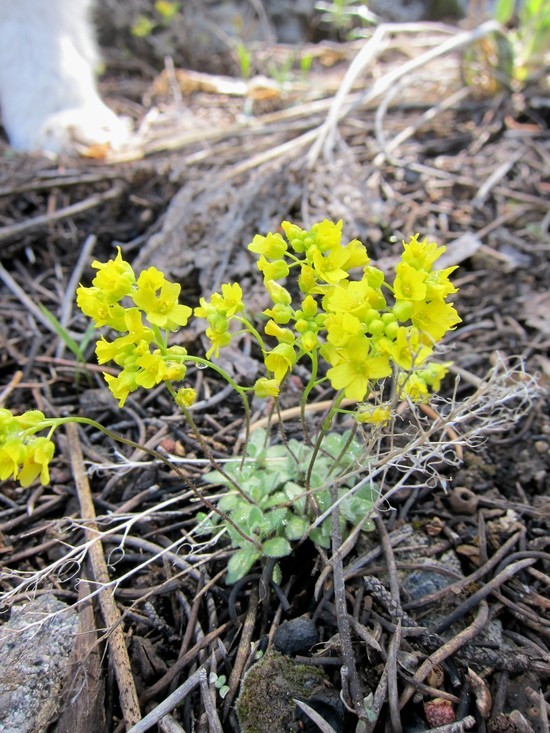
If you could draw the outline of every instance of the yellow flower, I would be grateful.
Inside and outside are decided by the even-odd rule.
[[[244,308],[243,299],[242,301],[243,294],[242,289],[238,283],[228,284],[230,283],[222,284],[222,293],[224,314],[227,318],[231,318],[238,312],[242,311]]]
[[[285,261],[281,259],[270,262],[262,255],[257,262],[257,267],[263,274],[265,280],[269,281],[282,279],[288,276],[289,272],[289,266]]]
[[[426,281],[427,291],[427,300],[440,299],[445,299],[448,295],[456,293],[458,290],[448,279],[449,275],[456,270],[459,266],[453,266],[442,270],[437,270],[430,273]]]
[[[0,480],[6,480],[11,477],[15,479],[18,473],[19,467],[22,464],[26,454],[26,449],[20,436],[16,435],[3,441],[0,447]]]
[[[55,452],[55,446],[53,442],[44,437],[35,437],[25,446],[26,452],[21,469],[18,475],[18,480],[23,487],[27,487],[40,475],[40,482],[44,485],[48,484],[50,479],[49,474],[49,464]]]
[[[341,282],[327,293],[323,300],[323,308],[328,312],[345,312],[351,314],[361,321],[366,322],[370,309],[375,309],[384,308],[386,304],[385,300],[379,291],[372,288],[365,279],[358,281],[349,281]]]
[[[119,301],[125,296],[129,294],[135,281],[135,276],[130,264],[123,260],[120,247],[117,247],[118,252],[116,258],[105,263],[101,263],[96,260],[91,264],[95,268],[99,271],[91,283],[106,296],[108,303],[112,304]]]
[[[344,249],[346,256],[345,266],[348,271],[358,267],[365,266],[369,263],[370,259],[364,246],[359,240],[355,239],[347,244]]]
[[[273,320],[269,320],[265,326],[264,330],[266,334],[274,337],[281,343],[293,344],[295,341],[295,337],[293,333],[290,329],[286,328],[282,328]]]
[[[426,301],[427,287],[425,283],[427,276],[425,272],[417,270],[406,263],[400,262],[396,268],[396,276],[394,282],[394,295],[397,300],[416,301]]]
[[[407,396],[414,402],[423,402],[428,396],[428,388],[426,383],[419,373],[414,372],[409,375],[405,374],[400,376],[398,380],[398,386],[402,388]]]
[[[382,426],[390,422],[392,415],[391,407],[387,404],[374,406],[365,404],[359,406],[355,416],[357,422],[377,425]]]
[[[433,392],[437,392],[440,388],[441,382],[448,372],[449,367],[453,364],[450,362],[440,363],[432,362],[423,367],[421,371],[422,378]]]
[[[140,368],[135,377],[136,384],[148,390],[165,379],[166,371],[166,364],[159,350],[152,353],[148,352],[139,357],[136,361],[137,366]]]
[[[358,402],[363,400],[369,388],[369,380],[377,380],[389,376],[392,370],[387,356],[372,354],[368,339],[363,336],[357,336],[349,341],[342,349],[337,350],[337,363],[327,371],[327,375],[334,389],[343,390],[347,398]]]
[[[77,290],[77,305],[83,313],[94,321],[95,326],[99,328],[106,325],[116,330],[121,331],[125,331],[125,309],[117,303],[112,304],[104,293],[95,287],[86,288],[88,287],[79,286]]]
[[[130,392],[132,392],[136,390],[138,386],[136,380],[136,378],[138,371],[137,367],[131,370],[127,369],[122,370],[116,377],[107,373],[103,373],[104,378],[108,385],[109,389],[115,398],[115,399],[119,400],[119,407],[123,406]]]
[[[262,377],[257,380],[254,385],[254,392],[256,396],[262,398],[273,397],[277,397],[279,394],[279,382],[275,379],[269,379]]]
[[[328,342],[337,347],[345,346],[352,337],[360,336],[363,332],[363,326],[360,320],[355,316],[345,310],[340,312],[328,314],[325,321]]]
[[[411,319],[413,324],[422,332],[427,335],[436,342],[442,339],[446,332],[454,328],[462,320],[452,305],[442,300],[436,300],[425,304],[417,304]]]
[[[344,247],[339,246],[330,250],[328,254],[324,254],[318,249],[313,250],[311,258],[316,275],[320,280],[330,284],[335,284],[349,277],[348,271],[344,269],[347,259]]]
[[[127,361],[133,354],[139,344],[142,351],[144,343],[147,346],[154,338],[154,333],[152,329],[143,326],[141,313],[138,308],[130,308],[125,310],[124,315],[125,326],[128,331],[126,335],[109,342],[102,336],[96,343],[96,354],[100,365],[112,360],[119,365],[125,365]]]
[[[404,252],[402,253],[401,260],[414,268],[426,271],[430,271],[434,263],[447,249],[443,246],[439,247],[435,242],[428,243],[426,238],[421,242],[418,241],[419,234],[415,234],[408,242],[403,241]]]
[[[161,288],[165,281],[164,273],[153,266],[141,272],[137,281],[137,286],[139,291],[143,291],[148,290],[154,293]]]
[[[190,307],[178,303],[181,286],[176,283],[172,283],[164,279],[163,273],[152,267],[141,273],[137,283],[139,289],[132,295],[135,303],[145,314],[150,323],[164,329],[175,331],[177,327],[186,325],[193,311]],[[160,294],[156,294],[160,288]]]
[[[279,260],[287,253],[287,244],[282,236],[279,234],[268,233],[265,237],[260,235],[255,236],[251,244],[248,245],[248,250],[254,253],[262,255],[273,260]]]
[[[195,403],[197,395],[195,389],[189,387],[180,388],[177,392],[175,399],[178,406],[186,408],[190,407]]]
[[[326,219],[321,222],[314,224],[311,228],[311,234],[314,236],[316,243],[322,252],[326,252],[340,246],[342,234],[343,222],[341,219],[336,223]]]
[[[217,313],[217,309],[202,296],[199,301],[199,306],[194,309],[194,313],[195,317],[209,319],[210,316]]]
[[[210,328],[206,329],[205,335],[212,344],[206,353],[206,358],[209,359],[213,357],[218,359],[219,355],[220,349],[230,344],[231,340],[231,335],[227,329],[222,329]]]
[[[379,351],[388,355],[392,360],[396,364],[403,369],[409,369],[420,366],[432,353],[432,348],[424,343],[418,330],[412,327],[408,327],[400,326],[394,339],[383,337],[377,341],[377,347]]]
[[[291,345],[284,343],[280,343],[270,352],[265,356],[264,361],[266,368],[273,373],[276,381],[280,383],[288,372],[294,365],[296,361],[296,353]]]

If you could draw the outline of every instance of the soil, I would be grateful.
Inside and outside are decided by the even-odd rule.
[[[264,42],[251,44],[254,80],[244,96],[216,73],[236,74],[234,58],[220,53],[211,69],[200,59],[201,76],[177,70],[155,71],[155,57],[106,58],[116,73],[102,83],[103,96],[142,127],[139,138],[125,151],[87,150],[84,156],[55,161],[17,154],[0,142],[0,379],[2,405],[17,413],[36,408],[52,416],[88,415],[129,440],[184,462],[180,471],[88,427],[56,436],[59,445],[48,486],[23,489],[7,480],[0,491],[1,619],[7,622],[10,606],[52,591],[63,603],[76,604],[86,582],[102,582],[93,553],[73,567],[45,573],[29,588],[25,579],[61,559],[69,546],[82,545],[94,514],[103,533],[131,515],[136,520],[103,540],[107,577],[130,666],[113,651],[112,619],[97,598],[82,623],[105,654],[93,657],[104,702],[80,722],[79,733],[124,730],[124,685],[135,688],[143,716],[187,682],[184,695],[166,710],[178,731],[241,731],[234,707],[241,680],[284,622],[304,617],[315,624],[317,641],[292,654],[296,662],[323,668],[325,694],[316,689],[310,707],[332,727],[317,728],[302,706],[291,730],[423,731],[458,719],[456,731],[548,731],[550,655],[549,581],[550,363],[549,87],[543,73],[510,91],[476,67],[477,83],[466,85],[475,61],[455,50],[407,72],[407,62],[450,38],[448,30],[418,25],[418,33],[393,33],[370,64],[358,73],[335,109],[336,92],[366,40],[332,40],[296,47]],[[415,488],[399,491],[344,557],[345,595],[351,626],[349,649],[338,635],[341,611],[333,592],[329,553],[305,541],[282,566],[280,583],[270,582],[268,568],[257,566],[232,588],[222,578],[231,549],[224,540],[207,551],[189,536],[199,506],[181,479],[200,482],[206,447],[219,460],[238,454],[245,418],[240,402],[213,373],[190,369],[187,378],[202,406],[193,413],[202,441],[186,425],[163,390],[134,393],[119,410],[97,366],[85,319],[73,304],[75,285],[93,278],[92,259],[107,261],[118,246],[137,271],[153,264],[182,285],[183,301],[193,306],[224,282],[239,281],[257,312],[267,306],[253,257],[246,247],[255,234],[276,231],[284,219],[306,226],[326,218],[344,221],[345,237],[362,240],[375,264],[390,273],[407,238],[417,232],[447,246],[447,266],[457,264],[455,305],[463,322],[446,337],[441,357],[455,364],[442,389],[442,398],[469,399],[496,366],[512,393],[519,380],[530,392],[505,424],[457,453],[434,486],[418,471]],[[237,380],[250,384],[261,373],[258,357],[244,339],[221,358]],[[85,684],[78,693],[67,684],[56,714],[92,708]],[[193,329],[177,334],[176,342],[204,354],[203,335]],[[80,363],[44,309],[56,317],[84,352]],[[299,373],[282,407],[292,407],[305,384]],[[287,435],[300,435],[299,420],[288,420]],[[264,404],[254,405],[254,421],[266,416]],[[65,730],[54,719],[48,730]],[[438,583],[446,571],[452,585]],[[358,723],[357,698],[364,700]]]

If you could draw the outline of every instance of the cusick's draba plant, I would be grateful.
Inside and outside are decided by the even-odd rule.
[[[122,408],[130,393],[163,383],[195,430],[190,409],[197,395],[184,382],[189,365],[208,366],[230,383],[242,399],[248,420],[250,395],[271,399],[274,412],[285,381],[299,363],[307,366],[309,377],[301,399],[304,417],[312,390],[319,384],[331,388],[333,397],[316,436],[270,445],[268,432],[255,430],[247,439],[244,458],[222,468],[216,464],[206,479],[226,488],[214,512],[198,516],[199,532],[217,532],[225,528],[236,551],[229,564],[228,582],[236,582],[260,557],[283,557],[291,552],[291,542],[307,536],[323,547],[329,546],[331,505],[337,500],[339,523],[343,531],[360,523],[374,503],[375,484],[366,482],[354,490],[354,476],[369,471],[368,440],[374,431],[390,431],[399,402],[424,402],[431,391],[437,391],[449,365],[430,360],[436,344],[461,321],[449,298],[457,291],[448,278],[455,268],[433,269],[444,248],[415,236],[405,243],[391,283],[370,261],[365,246],[357,240],[342,243],[342,223],[325,220],[306,230],[286,221],[281,224],[282,233],[257,234],[247,248],[255,254],[271,302],[260,323],[249,318],[240,285],[228,283],[194,309],[179,302],[181,285],[169,282],[155,266],[136,274],[120,253],[106,263],[92,263],[97,272],[90,287],[78,287],[77,306],[100,328],[109,329],[95,344],[99,364],[116,364],[118,375],[104,374],[108,387]],[[39,477],[43,484],[49,481],[48,466],[54,454],[53,433],[58,426],[71,420],[103,428],[87,418],[48,418],[35,409],[17,417],[4,408],[0,412],[0,479],[17,478],[24,487]],[[214,361],[222,350],[245,331],[251,335],[264,359],[265,373],[253,385],[241,386]],[[188,353],[184,347],[170,344],[170,334],[187,326],[190,318],[205,319],[209,347],[204,357]],[[346,433],[329,432],[339,412],[349,413],[356,427]]]

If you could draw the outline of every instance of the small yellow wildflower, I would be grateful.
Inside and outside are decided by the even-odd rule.
[[[27,487],[38,477],[40,477],[40,482],[44,485],[48,484],[50,480],[49,471],[49,464],[54,454],[55,446],[52,441],[44,437],[35,437],[25,445],[26,452],[21,469],[17,477],[20,483],[23,487]]]
[[[135,303],[146,315],[148,322],[163,329],[174,331],[177,327],[186,325],[193,311],[190,307],[178,303],[181,288],[180,284],[168,282],[160,272],[162,279],[159,295],[157,297],[159,279],[158,277],[159,271],[154,272],[157,268],[150,268],[138,277],[138,288],[133,297]],[[158,286],[155,288],[151,286],[151,282]]]
[[[287,244],[282,236],[279,234],[268,233],[265,237],[260,235],[255,236],[251,244],[248,245],[248,250],[256,254],[262,255],[273,260],[279,260],[287,253]]]
[[[219,355],[220,349],[228,346],[231,342],[231,335],[227,329],[218,329],[210,327],[212,328],[207,328],[205,334],[211,343],[210,347],[206,353],[206,358],[209,359],[213,357],[218,359]]]
[[[349,277],[349,273],[345,268],[347,259],[345,249],[341,247],[331,249],[328,254],[324,254],[318,249],[313,250],[311,260],[317,278],[324,282],[331,284],[335,284]]]
[[[77,304],[83,313],[94,321],[94,325],[98,328],[105,326],[109,326],[115,330],[121,331],[125,331],[125,309],[117,303],[111,304],[104,293],[95,287],[88,287],[80,286],[77,290]]]
[[[289,273],[289,266],[285,261],[281,259],[270,262],[262,255],[261,255],[256,265],[258,269],[264,275],[264,280],[269,281],[283,279],[287,277]]]
[[[341,241],[343,225],[343,221],[340,220],[336,223],[326,219],[321,222],[314,224],[311,228],[311,233],[314,237],[315,241],[322,253],[339,247]]]
[[[166,373],[166,364],[164,359],[159,350],[155,350],[153,353],[149,352],[139,357],[136,361],[137,366],[140,368],[135,377],[136,384],[148,390],[165,379]]]
[[[272,319],[266,323],[264,330],[266,334],[274,337],[281,343],[294,344],[295,340],[295,336],[291,330],[287,328],[282,328]]]
[[[435,300],[431,302],[423,304],[417,304],[411,318],[413,324],[421,331],[428,336],[435,342],[440,341],[447,331],[452,330],[462,320],[452,305],[442,300]]]
[[[411,374],[402,374],[398,380],[398,385],[413,402],[423,402],[428,396],[428,387],[426,383],[419,372],[414,372]]]
[[[363,400],[369,388],[369,381],[376,380],[389,376],[392,372],[388,356],[372,354],[369,340],[363,336],[356,336],[348,341],[344,347],[331,354],[334,360],[334,365],[327,371],[327,375],[334,389],[344,391],[346,397],[359,402]]]
[[[244,310],[243,297],[242,289],[238,283],[229,284],[228,282],[221,285],[224,314],[226,318],[231,318],[238,312]]]
[[[273,373],[276,381],[280,383],[288,372],[294,365],[296,361],[296,353],[291,345],[284,343],[280,343],[270,352],[265,356],[264,361],[266,368]]]
[[[108,385],[110,391],[118,402],[119,407],[123,406],[129,394],[137,389],[138,386],[136,380],[138,369],[137,366],[134,370],[124,369],[116,376],[105,373],[103,373],[104,378]]]
[[[279,389],[280,383],[275,379],[269,379],[262,377],[257,380],[254,385],[254,392],[256,396],[261,398],[276,397],[279,395]]]
[[[105,263],[101,263],[97,260],[92,263],[92,267],[96,268],[99,271],[91,283],[106,296],[108,302],[112,304],[119,301],[125,296],[129,294],[135,281],[135,276],[132,268],[130,264],[123,260],[120,247],[117,247],[118,252],[116,258]]]
[[[0,480],[6,480],[11,477],[15,479],[18,473],[19,467],[22,464],[26,454],[25,447],[20,436],[15,435],[3,441],[0,447]]]
[[[357,422],[362,423],[373,424],[379,426],[383,426],[387,424],[391,421],[392,415],[391,407],[387,404],[374,406],[366,404],[361,404],[358,408],[355,418]]]
[[[396,268],[396,276],[394,282],[394,294],[396,299],[417,302],[426,300],[427,288],[425,282],[427,275],[425,272],[417,270],[404,262],[400,262]]]
[[[178,390],[176,394],[176,403],[181,407],[188,408],[192,406],[196,401],[197,395],[195,389],[188,387],[183,387]]]
[[[408,242],[403,241],[404,251],[401,256],[401,260],[418,270],[431,271],[434,263],[447,249],[443,246],[439,246],[434,242],[428,242],[426,237],[422,242],[418,241],[419,234],[415,234]]]

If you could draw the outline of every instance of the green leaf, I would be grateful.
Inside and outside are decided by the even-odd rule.
[[[242,527],[248,532],[252,532],[264,524],[264,515],[260,508],[256,506],[252,506],[249,511],[248,518],[246,524],[246,528]]]
[[[497,21],[503,25],[506,25],[511,19],[513,15],[515,6],[515,0],[497,0],[494,9],[494,16]]]
[[[292,481],[288,481],[284,487],[284,491],[289,501],[293,501],[298,498],[304,496],[305,492],[304,487]]]
[[[262,546],[263,554],[268,557],[272,557],[276,558],[288,556],[291,552],[291,547],[289,541],[285,538],[281,537],[278,537],[265,541]]]
[[[228,570],[226,578],[226,584],[233,584],[246,575],[254,563],[260,556],[260,554],[256,548],[250,546],[237,550],[231,557],[228,563]]]
[[[239,503],[243,501],[239,495],[235,494],[230,494],[221,498],[218,502],[218,506],[219,510],[225,513],[229,512],[233,510],[237,507]]]
[[[288,498],[285,492],[281,491],[277,491],[270,496],[264,497],[264,499],[261,503],[262,508],[267,509],[273,507],[277,507],[287,502]]]
[[[43,305],[39,304],[40,309],[54,329],[67,348],[69,348],[76,357],[79,362],[85,363],[85,358],[81,347],[70,335],[67,330],[56,317],[52,312]]]
[[[216,470],[205,473],[202,477],[203,481],[209,484],[218,485],[230,485],[230,483],[219,471]]]
[[[251,433],[246,447],[248,456],[255,458],[261,456],[265,449],[266,443],[266,431],[260,428],[255,430]]]
[[[331,536],[330,522],[324,521],[320,527],[316,527],[315,529],[311,531],[309,536],[312,541],[320,546],[325,549],[328,549],[330,546],[330,534]]]
[[[293,516],[287,520],[285,527],[285,534],[288,540],[300,540],[306,534],[309,524],[305,518],[297,516]]]
[[[281,507],[275,508],[265,514],[264,521],[261,528],[264,533],[268,533],[279,530],[284,524],[287,517],[290,513],[287,507]]]

